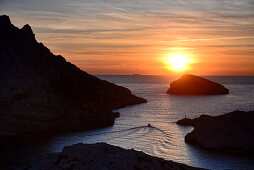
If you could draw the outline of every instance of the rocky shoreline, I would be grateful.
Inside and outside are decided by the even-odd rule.
[[[73,169],[77,170],[82,169],[90,169],[97,170],[106,169],[104,170],[112,169],[131,170],[138,169],[143,170],[141,169],[172,170],[197,170],[202,168],[189,167],[190,166],[156,157],[151,156],[139,151],[132,149],[128,150],[115,146],[104,143],[88,144],[84,144],[81,143],[73,145],[64,147],[63,152],[55,153],[51,153],[42,155],[36,158],[23,168],[28,170],[33,169],[38,169],[42,170],[51,169]]]
[[[178,121],[177,124],[187,126],[193,126],[194,130],[185,136],[185,140],[186,142],[200,147],[208,150],[227,153],[248,156],[254,156],[254,115],[254,111],[245,112],[243,111],[235,111],[222,115],[218,116],[214,116],[202,115],[199,118],[191,119],[186,118]]]
[[[113,109],[119,108],[135,104],[145,103],[147,100],[133,95],[129,89],[114,84],[100,79],[85,72],[69,62],[59,55],[55,55],[46,47],[42,43],[38,43],[30,26],[26,25],[20,29],[14,26],[7,15],[2,15],[0,18],[0,135],[30,134],[37,135],[70,131],[77,131],[103,127],[112,125],[115,119],[119,114],[112,112]]]

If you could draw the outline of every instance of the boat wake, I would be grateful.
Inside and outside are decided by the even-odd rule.
[[[127,129],[115,131],[110,132],[106,132],[91,134],[83,135],[86,136],[95,136],[100,135],[111,134],[124,132],[131,131],[133,131],[133,129],[135,133],[136,130],[143,129],[149,129],[156,130],[164,134],[164,135],[171,136],[173,135],[169,134],[163,130],[160,129],[156,127],[149,125],[151,126],[143,126],[135,127]]]
[[[149,126],[140,126],[126,129],[107,132],[96,133],[83,135],[83,137],[87,137],[89,138],[95,136],[102,136],[101,141],[119,145],[126,145],[128,142],[128,147],[137,149],[142,150],[143,146],[139,144],[143,142],[143,145],[150,146],[150,154],[156,155],[167,154],[171,148],[175,146],[175,142],[172,134],[167,132],[164,130],[151,125],[147,125]]]

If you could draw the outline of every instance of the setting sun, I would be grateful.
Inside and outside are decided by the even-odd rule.
[[[170,54],[166,59],[166,64],[167,64],[169,69],[171,69],[175,71],[183,71],[187,69],[188,65],[189,63],[190,65],[190,61],[191,61],[188,55],[183,53],[173,53],[175,54]]]
[[[0,169],[148,169],[254,169],[254,20],[254,0],[79,0],[0,0],[0,107],[0,147]]]

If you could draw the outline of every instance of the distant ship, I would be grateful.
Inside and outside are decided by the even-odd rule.
[[[141,74],[132,74],[132,76],[141,76]]]

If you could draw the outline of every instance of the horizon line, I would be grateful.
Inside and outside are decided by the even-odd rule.
[[[166,75],[163,74],[161,75],[151,74],[139,74],[137,75],[133,74],[135,75],[131,74],[118,74],[120,75],[112,74],[92,74],[90,75],[97,76],[178,76],[180,75],[168,75],[164,74]],[[214,77],[212,76],[216,77],[214,76],[219,77],[254,77],[254,75],[195,75],[198,76],[205,76]],[[180,76],[184,75],[186,74],[183,74],[181,75]]]

